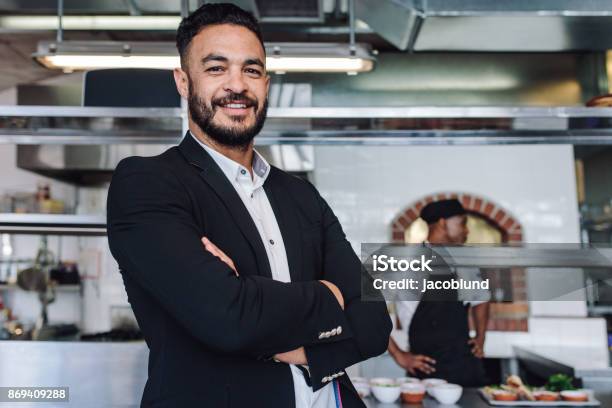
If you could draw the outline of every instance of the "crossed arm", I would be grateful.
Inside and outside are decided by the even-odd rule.
[[[304,348],[302,346],[293,350],[285,352],[277,353],[273,356],[275,360],[289,364],[299,364],[303,365],[308,364]],[[239,277],[239,274],[232,259],[227,255],[206,237],[202,237],[202,242],[206,250],[223,262],[234,271],[235,275]],[[338,287],[332,283],[325,280],[318,280],[322,283],[333,293],[341,308],[344,309],[344,299]]]
[[[202,248],[202,234],[192,215],[195,211],[188,192],[177,176],[161,164],[142,158],[130,158],[121,162],[115,171],[108,195],[108,238],[111,251],[124,273],[128,274],[194,337],[212,349],[227,353],[258,357],[276,355],[280,361],[308,361],[315,390],[326,384],[320,380],[360,361],[381,353],[386,349],[391,326],[384,302],[360,302],[360,272],[361,263],[346,240],[338,221],[324,201],[313,188],[319,200],[324,234],[324,281],[283,283],[259,276],[253,271],[243,271],[237,277],[230,264]],[[342,333],[328,338],[321,338],[321,332],[342,325]],[[347,275],[351,271],[358,272],[352,276]]]

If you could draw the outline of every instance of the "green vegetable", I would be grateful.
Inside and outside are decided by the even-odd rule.
[[[550,376],[544,388],[549,391],[557,392],[569,390],[574,390],[576,389],[573,385],[574,378],[565,374],[555,374]]]

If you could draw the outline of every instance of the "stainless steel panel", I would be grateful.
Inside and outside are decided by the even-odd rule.
[[[604,50],[612,47],[612,6],[608,0],[593,0],[581,1],[573,0],[501,1],[495,2],[488,0],[357,0],[358,16],[382,36],[401,50],[430,51],[540,51],[581,50]]]
[[[41,234],[58,235],[95,236],[102,236],[106,235],[106,217],[103,215],[83,215],[61,214],[13,214],[5,213],[0,215],[0,232],[5,233],[33,234],[37,235]]]
[[[612,130],[610,123],[612,108],[545,107],[305,107],[285,107],[269,109],[269,118],[263,131],[256,139],[258,144],[317,144],[321,143],[350,144],[454,144],[559,143],[590,144],[609,144],[612,140]],[[0,110],[0,142],[34,144],[126,144],[131,143],[174,144],[180,141],[183,112],[177,109],[44,107],[29,106],[25,107],[7,107]],[[114,163],[112,159],[124,157],[119,151],[113,155],[112,150],[94,160],[102,160],[103,167]],[[47,162],[52,169],[54,163],[42,158],[37,159],[31,148],[25,160],[36,165]],[[73,159],[80,159],[77,155],[59,155],[64,167]]]
[[[410,0],[385,1],[377,0],[355,0],[355,7],[356,17],[367,23],[369,27],[395,46],[402,50],[409,49],[416,38],[420,24],[423,18],[422,12],[415,6],[415,2]]]
[[[0,346],[0,386],[56,386],[69,387],[70,402],[60,404],[44,403],[43,406],[103,408],[112,407],[138,407],[147,375],[148,348],[144,342],[122,343],[51,342],[17,341],[1,341]],[[40,403],[21,403],[17,405],[22,408],[41,407]],[[12,405],[0,403],[0,407]]]

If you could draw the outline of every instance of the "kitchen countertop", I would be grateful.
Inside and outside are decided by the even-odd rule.
[[[399,402],[388,404],[380,403],[372,396],[371,396],[363,400],[368,408],[414,408],[418,407],[429,408],[439,407],[452,408],[457,408],[461,407],[470,408],[487,408],[492,407],[479,394],[477,388],[465,388],[460,400],[455,405],[442,405],[435,400],[429,397],[426,397],[421,405],[417,404],[410,405]],[[601,402],[600,408],[612,407],[612,390],[605,392],[595,392],[595,398]]]
[[[609,361],[609,351],[604,348],[568,347],[570,346],[542,346],[520,347],[515,348],[516,351],[533,354],[549,360],[554,361],[573,369],[577,377],[581,377],[586,373],[600,372],[607,376],[612,376],[612,368]]]
[[[45,407],[52,407],[133,408],[138,407],[146,379],[148,350],[145,343],[140,341],[119,343],[1,341],[0,346],[0,385],[17,387],[36,386],[68,386],[70,390],[70,402],[59,404],[44,403]],[[478,390],[467,388],[458,404],[444,406],[450,408],[464,407],[475,408],[490,407],[478,394]],[[435,401],[427,397],[422,405],[380,404],[371,397],[365,400],[367,408],[381,408],[418,407],[429,408],[441,406]],[[595,392],[595,396],[601,403],[601,407],[612,407],[612,388],[605,384],[605,388]],[[22,402],[18,405],[22,408],[39,408],[41,403],[26,403]],[[0,402],[0,408],[15,405]],[[96,373],[93,375],[86,375],[82,373]]]

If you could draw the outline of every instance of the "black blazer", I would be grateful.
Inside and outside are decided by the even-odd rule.
[[[270,360],[273,354],[305,346],[314,390],[327,384],[322,380],[351,365],[385,352],[392,326],[384,302],[360,302],[360,262],[349,244],[335,215],[311,184],[272,167],[264,187],[278,221],[286,249],[292,283],[273,281],[265,249],[255,226],[236,191],[213,160],[189,133],[180,144],[155,157],[132,157],[122,160],[117,167],[110,186],[107,206],[108,238],[111,251],[118,263],[130,302],[150,350],[148,378],[140,405],[148,407],[295,407],[293,381],[288,365]],[[200,240],[203,235],[207,237],[233,259],[240,276],[236,277],[232,270],[205,250]],[[344,407],[363,406],[347,376],[342,374],[339,378]],[[325,279],[339,286],[345,299],[345,311],[341,309],[333,295],[318,279]],[[341,333],[327,337],[321,334],[342,327]]]

